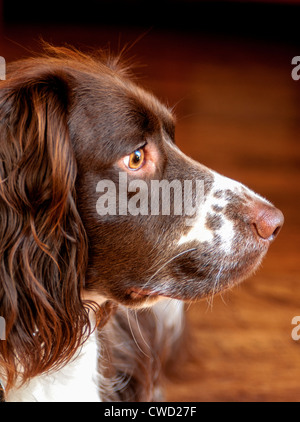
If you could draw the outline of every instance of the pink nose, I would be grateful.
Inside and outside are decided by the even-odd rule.
[[[284,217],[282,212],[278,209],[271,205],[266,204],[261,201],[254,206],[252,215],[253,217],[252,223],[255,234],[259,236],[260,238],[271,241],[275,239],[279,232],[284,222]]]

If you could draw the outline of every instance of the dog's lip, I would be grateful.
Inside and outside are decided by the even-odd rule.
[[[154,297],[159,296],[159,293],[155,292],[152,291],[154,290],[137,287],[132,287],[128,289],[127,293],[130,297],[132,299],[142,299],[150,297]]]
[[[130,299],[136,300],[143,299],[148,299],[162,297],[180,300],[184,300],[183,299],[180,295],[177,296],[163,292],[154,291],[150,289],[147,289],[139,287],[132,287],[127,290],[127,294],[129,295]]]

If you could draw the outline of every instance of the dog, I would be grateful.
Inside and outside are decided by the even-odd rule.
[[[45,54],[9,65],[7,79],[0,84],[0,240],[0,315],[5,319],[6,339],[0,341],[0,376],[6,401],[141,401],[162,399],[161,373],[172,359],[184,331],[184,303],[207,298],[242,281],[256,270],[283,225],[283,214],[269,202],[242,184],[220,175],[185,155],[175,144],[175,118],[171,110],[137,84],[130,71],[118,58],[82,53],[72,48],[48,46]],[[154,185],[164,194],[155,203],[152,197]],[[182,211],[183,198],[195,213]],[[163,199],[169,199],[169,210],[162,212]],[[163,192],[162,180],[169,189]]]

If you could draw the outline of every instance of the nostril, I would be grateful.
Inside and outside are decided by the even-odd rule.
[[[280,231],[282,226],[282,225],[278,226],[277,226],[272,235],[273,237],[274,239]]]
[[[256,233],[260,238],[271,241],[275,239],[275,238],[279,233],[284,221],[284,216],[280,210],[272,206],[264,204],[256,207],[255,217],[253,223],[252,223]]]

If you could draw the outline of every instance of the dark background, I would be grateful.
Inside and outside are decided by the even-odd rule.
[[[273,40],[296,42],[299,28],[299,10],[298,1],[265,2],[261,1],[208,1],[186,0],[154,0],[150,1],[130,0],[89,0],[82,2],[64,1],[54,0],[50,2],[32,1],[17,2],[8,0],[2,0],[3,6],[3,19],[5,23],[52,24],[72,24],[123,27],[149,28],[150,27],[194,33],[227,34],[251,37],[261,37]]]

